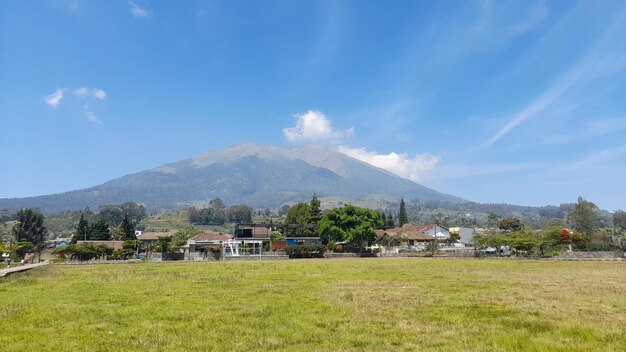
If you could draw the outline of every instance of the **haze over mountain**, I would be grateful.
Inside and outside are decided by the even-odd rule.
[[[163,210],[179,208],[220,197],[228,204],[244,203],[256,208],[276,208],[283,204],[301,201],[308,201],[314,192],[320,197],[330,197],[351,200],[373,199],[396,200],[400,198],[426,200],[444,200],[463,203],[461,198],[441,193],[355,159],[332,149],[316,146],[297,146],[283,147],[263,146],[251,143],[232,146],[222,150],[209,152],[193,158],[166,164],[156,168],[124,176],[94,187],[52,195],[11,199],[0,199],[0,208],[36,207],[46,211],[57,211],[83,208],[87,206],[94,208],[104,204],[113,204],[131,201],[144,204],[148,209]]]

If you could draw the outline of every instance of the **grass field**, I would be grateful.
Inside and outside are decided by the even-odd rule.
[[[495,260],[370,259],[253,262],[154,263],[74,266],[52,265],[0,280],[0,351],[228,351],[273,350],[288,351],[591,351],[623,351],[626,345],[626,262],[574,262]]]

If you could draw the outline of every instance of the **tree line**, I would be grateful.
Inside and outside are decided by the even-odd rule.
[[[487,233],[476,235],[474,240],[478,248],[509,246],[519,253],[544,255],[557,253],[566,250],[592,251],[625,249],[626,212],[619,210],[612,214],[612,227],[606,227],[600,220],[600,209],[593,203],[580,197],[577,202],[567,209],[565,216],[565,221],[555,220],[540,230],[534,230],[524,225],[520,219],[515,217],[509,217],[498,219],[496,215],[492,213],[489,218],[489,228]]]

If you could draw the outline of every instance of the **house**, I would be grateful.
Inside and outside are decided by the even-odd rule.
[[[24,257],[24,263],[27,264],[32,264],[42,262],[47,262],[57,257],[53,254],[51,250],[47,249],[43,249],[40,253],[26,253]]]
[[[71,243],[71,238],[54,238],[56,239],[49,240],[45,242],[46,248],[50,249],[54,249],[58,247],[63,247]]]
[[[137,240],[141,241],[142,246],[141,247],[148,253],[152,251],[152,247],[159,237],[173,237],[178,233],[175,229],[174,231],[162,232],[140,232],[137,236]],[[137,235],[137,230],[136,233]]]
[[[320,238],[315,236],[310,236],[312,237],[286,237],[285,240],[287,246],[305,245],[314,244],[321,244],[321,240]]]
[[[376,236],[376,243],[381,244],[386,244],[391,247],[405,246],[420,247],[425,247],[425,243],[432,242],[435,238],[419,230],[423,228],[408,224],[404,224],[401,228],[393,228],[385,230],[375,230]]]
[[[237,224],[235,227],[233,239],[225,244],[225,255],[238,256],[243,254],[258,255],[262,254],[264,245],[270,243],[270,225],[260,224]]]
[[[262,254],[264,247],[268,248],[281,250],[288,246],[307,244],[317,244],[321,243],[320,237],[314,236],[316,225],[314,224],[237,224],[234,231],[233,240],[233,244],[230,248],[232,255],[247,254]],[[286,236],[284,241],[271,241],[270,236],[273,230],[279,230]],[[229,255],[228,250],[224,255]],[[243,250],[240,253],[239,249]]]
[[[225,243],[231,239],[231,236],[218,232],[207,230],[202,233],[195,236],[191,238],[187,241],[187,247],[189,248],[189,252],[205,252],[209,246],[218,246],[222,247]]]
[[[449,230],[442,226],[437,224],[421,225],[414,225],[406,224],[401,228],[404,230],[408,230],[412,231],[421,232],[425,234],[435,238],[438,240],[444,240],[449,238]]]
[[[150,243],[154,242],[160,237],[171,237],[177,234],[177,231],[170,231],[166,232],[142,232],[137,236],[137,240],[138,240],[144,243]]]

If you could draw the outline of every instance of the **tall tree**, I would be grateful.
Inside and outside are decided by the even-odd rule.
[[[111,240],[111,236],[110,232],[109,227],[106,222],[102,219],[100,219],[94,223],[90,230],[90,234],[89,239],[92,240]]]
[[[618,210],[614,212],[613,217],[613,223],[615,228],[617,228],[620,234],[625,230],[626,230],[626,211]]]
[[[15,238],[18,242],[29,242],[37,246],[43,243],[47,234],[47,230],[44,224],[44,217],[42,213],[35,209],[26,208],[18,211],[17,214],[17,218],[18,222],[14,225],[12,230]]]
[[[306,224],[310,223],[311,215],[311,208],[310,204],[306,203],[297,203],[291,207],[287,213],[285,220],[285,224]]]
[[[252,217],[252,210],[247,210],[249,211],[245,212],[243,220],[244,223],[251,223],[253,222]]]
[[[235,205],[231,206],[226,210],[226,214],[229,221],[235,223],[251,223],[252,221],[251,216],[253,208],[243,204],[238,204],[240,205]]]
[[[579,196],[577,203],[567,211],[567,220],[571,227],[577,232],[584,234],[588,236],[593,234],[596,228],[598,215],[597,214],[597,206],[593,203],[586,200]]]
[[[392,214],[390,213],[388,213],[386,221],[386,224],[387,228],[394,228],[395,226],[395,221]]]
[[[406,212],[405,203],[403,199],[404,198],[401,198],[400,207],[398,218],[398,226],[401,227],[409,222],[408,219],[407,213]]]
[[[310,212],[309,223],[318,223],[321,219],[321,203],[316,196],[316,194],[314,193],[309,205],[310,205]]]
[[[82,213],[81,212],[81,216],[76,228],[74,236],[72,238],[71,243],[75,243],[80,240],[84,240],[88,239],[90,229],[88,221],[87,221]]]
[[[494,212],[490,212],[488,215],[487,223],[487,227],[492,230],[493,230],[496,228],[498,221],[498,215]]]
[[[124,235],[124,239],[127,240],[136,240],[137,238],[135,234],[135,228],[129,219],[127,215],[126,215],[123,220],[120,226],[121,229]]]
[[[209,207],[212,211],[212,224],[221,225],[226,221],[226,210],[225,212],[226,207],[224,202],[219,198],[213,198],[209,203]]]

